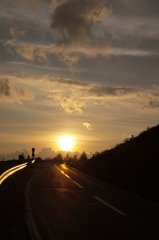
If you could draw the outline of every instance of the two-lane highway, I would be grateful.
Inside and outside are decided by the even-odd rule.
[[[53,164],[49,162],[44,162],[40,164],[32,181],[30,189],[30,202],[32,214],[39,233],[42,240],[48,240],[53,239],[57,240],[68,239],[74,239],[78,240],[85,239],[105,239],[116,240],[120,239],[124,240],[133,239],[135,240],[140,239],[159,239],[159,205],[152,203],[113,186],[90,176],[68,166],[64,164]]]

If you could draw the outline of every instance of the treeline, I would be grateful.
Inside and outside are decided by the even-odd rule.
[[[71,155],[73,154],[66,153],[66,155],[64,158],[61,153],[57,154],[58,155],[53,158],[48,158],[44,159],[47,161],[58,162],[78,162],[76,161],[82,162],[86,162],[88,160],[87,155],[83,150],[83,152],[79,158],[77,155],[78,154]]]

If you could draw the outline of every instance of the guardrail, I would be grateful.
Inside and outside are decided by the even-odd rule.
[[[1,175],[0,176],[0,185],[1,185],[3,181],[11,175],[20,170],[26,167],[28,163],[27,161],[26,163],[18,165],[9,169],[6,171]],[[35,159],[30,162],[32,165],[35,161]]]

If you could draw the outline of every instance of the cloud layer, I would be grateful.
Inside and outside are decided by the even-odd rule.
[[[10,53],[14,54],[13,50],[22,57],[27,60],[28,60],[32,61],[37,59],[40,62],[44,61],[47,62],[47,55],[46,55],[48,51],[43,45],[35,46],[34,45],[29,43],[29,44],[21,42],[20,42],[15,38],[11,39],[13,40],[7,40],[9,41],[5,42],[4,46],[8,49]]]
[[[5,77],[1,79],[0,80],[0,101],[7,102],[11,103],[16,102],[20,104],[22,104],[22,99],[25,100],[30,100],[34,99],[34,95],[32,91],[28,90],[25,86],[18,86],[20,87],[16,90],[9,79]]]
[[[48,97],[53,99],[55,101],[60,102],[61,107],[68,113],[79,112],[77,113],[82,113],[85,108],[90,104],[90,102],[94,105],[99,105],[108,107],[109,106],[106,101],[118,100],[118,103],[121,103],[123,101],[130,103],[135,100],[140,104],[143,104],[140,109],[142,111],[157,110],[158,108],[159,92],[157,88],[155,89],[148,89],[150,90],[129,86],[130,87],[114,86],[115,87],[110,86],[94,85],[94,86],[87,83],[82,84],[76,80],[72,80],[59,78],[51,78],[47,77],[49,83],[60,84],[60,89],[55,90],[55,86],[51,93],[48,93]],[[91,131],[91,127],[88,122],[83,124]],[[144,102],[148,102],[145,104]]]
[[[62,109],[67,113],[71,113],[76,112],[80,114],[83,113],[83,108],[87,107],[86,106],[85,102],[79,100],[75,97],[68,94],[60,93],[54,93],[52,94],[48,94],[48,98],[52,98],[55,101],[60,102],[61,108]]]
[[[141,106],[141,111],[146,111],[155,110],[159,110],[159,101],[153,100],[148,101],[142,108]]]
[[[25,157],[27,160],[27,158],[29,154],[28,149],[27,151],[24,147],[23,151],[15,151],[14,153],[8,154],[4,155],[6,154],[0,154],[0,161],[4,160],[2,159],[7,160],[11,160],[15,159],[18,160],[19,158],[19,154],[20,156],[23,152]]]
[[[159,89],[157,85],[153,85],[150,89],[147,89],[139,87],[127,86],[128,87],[120,86],[114,86],[94,85],[87,82],[77,80],[72,78],[52,77],[49,75],[45,75],[40,78],[34,79],[34,82],[41,84],[41,88],[40,92],[35,94],[39,94],[45,98],[49,99],[49,105],[53,106],[57,109],[63,110],[67,113],[73,113],[75,112],[79,114],[83,113],[85,109],[89,110],[90,107],[101,106],[101,108],[106,107],[110,107],[110,101],[113,102],[118,101],[118,104],[130,104],[133,102],[138,102],[138,108],[142,111],[158,110],[159,93]],[[34,93],[26,88],[25,86],[20,86],[16,89],[15,89],[8,78],[15,79],[27,82],[33,81],[33,79],[28,78],[23,74],[13,73],[6,78],[2,78],[0,82],[1,86],[0,95],[1,100],[8,102],[17,102],[21,103],[21,100],[30,100],[34,99]]]
[[[84,122],[83,125],[89,130],[93,130],[93,128],[92,128],[90,123]]]
[[[40,0],[0,0],[0,4],[13,4],[17,2],[18,3],[25,3],[30,4],[36,7],[39,6]]]

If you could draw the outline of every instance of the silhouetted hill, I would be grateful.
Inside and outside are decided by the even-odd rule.
[[[115,147],[109,150],[104,151],[100,153],[96,153],[90,160],[86,162],[86,167],[94,172],[101,178],[106,181],[111,183],[122,187],[153,200],[159,200],[159,124],[155,127],[149,128],[145,131],[141,133],[136,137],[132,137],[129,139],[125,139],[124,143],[116,145]]]
[[[109,150],[106,150],[100,153],[96,153],[92,158],[83,163],[84,162],[79,161],[70,165],[95,176],[103,180],[112,184],[128,190],[129,191],[154,201],[159,201],[159,124],[158,126],[149,128],[141,133],[136,137],[133,136],[129,139],[125,139],[124,143],[118,144],[113,148]]]

